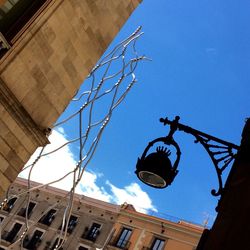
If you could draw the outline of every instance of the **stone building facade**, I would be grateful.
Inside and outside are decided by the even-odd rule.
[[[133,250],[195,250],[203,230],[202,227],[182,221],[174,222],[137,212],[132,205],[126,204],[120,205],[116,205],[101,201],[81,195],[75,195],[71,214],[67,228],[67,233],[64,245],[57,249],[80,250],[95,250],[99,249],[116,250],[122,249]],[[27,188],[27,181],[23,179],[18,178],[12,186],[9,193],[11,198],[0,212],[1,228],[1,237],[0,250],[13,249],[20,249],[21,240],[19,240],[26,228],[26,221],[25,217],[27,216],[29,228],[22,244],[24,249],[41,250],[55,249],[59,239],[61,238],[60,233],[62,227],[62,220],[64,212],[69,200],[66,196],[66,191],[51,187],[42,187],[30,193],[29,205],[27,207],[27,196],[21,195]],[[31,187],[35,187],[41,185],[31,181]]]
[[[125,249],[138,250],[195,250],[201,236],[201,234],[204,228],[198,225],[181,220],[176,219],[172,221],[149,215],[137,212],[131,205],[123,205],[121,209],[117,220],[114,226],[116,232],[113,241],[116,244],[124,231],[126,230],[131,233],[130,237],[126,246],[129,247]],[[118,248],[116,248],[109,248],[114,250]]]
[[[110,234],[114,224],[117,219],[119,210],[119,206],[97,200],[80,195],[76,195],[74,199],[73,207],[67,229],[67,237],[63,249],[91,249],[102,248]],[[28,215],[29,225],[30,228],[23,242],[25,249],[55,249],[58,237],[60,240],[60,230],[62,226],[62,220],[65,209],[69,201],[69,197],[65,197],[66,193],[65,191],[51,187],[39,189],[31,193]],[[27,200],[25,196],[11,199],[5,207],[1,210],[2,230],[2,234],[1,249],[20,249],[20,242],[13,244],[21,236],[25,229],[25,207],[27,207]],[[27,183],[24,179],[18,178],[10,190],[11,195],[16,195],[26,191]],[[32,182],[32,187],[40,184]]]
[[[0,0],[0,7],[0,181],[0,197],[5,193],[8,187],[13,182],[24,165],[37,147],[45,145],[49,142],[46,135],[49,127],[51,127],[65,109],[83,81],[131,14],[138,5],[140,0],[19,0]]]

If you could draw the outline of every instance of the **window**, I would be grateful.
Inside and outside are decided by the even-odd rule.
[[[34,231],[33,235],[30,240],[28,240],[24,243],[24,247],[27,249],[33,250],[37,249],[37,248],[39,245],[41,241],[41,238],[43,234],[43,232],[39,230],[35,230],[35,233]]]
[[[69,221],[67,231],[68,233],[72,233],[77,223],[78,218],[76,216],[72,215],[71,214]],[[59,228],[60,231],[62,227],[62,224]],[[63,230],[64,232],[65,230],[65,226]],[[65,223],[66,225],[66,222]]]
[[[7,241],[13,243],[16,237],[22,226],[23,225],[19,223],[15,223],[11,230],[6,236],[7,237],[2,237]]]
[[[151,247],[150,250],[163,250],[165,242],[166,241],[158,238],[155,238]]]
[[[28,210],[27,211],[28,218],[29,218],[34,207],[35,207],[36,203],[32,202],[29,202]],[[27,208],[22,208],[18,213],[19,216],[25,217],[26,215],[26,210]]]
[[[0,29],[3,34],[6,38],[7,40],[11,40],[25,25],[39,9],[46,1],[47,0],[17,0],[13,1],[9,0],[6,0],[5,3],[0,6]]]
[[[125,249],[128,243],[128,241],[132,233],[132,230],[127,228],[123,228],[123,229],[116,243],[116,246],[120,248]]]
[[[83,238],[85,238],[92,241],[95,241],[98,236],[100,231],[101,225],[97,223],[93,223],[91,227],[88,231],[87,233],[88,234],[84,234],[84,236],[86,235],[86,237]]]
[[[16,203],[17,198],[16,197],[11,199],[4,205],[3,210],[9,212],[13,209],[14,205],[15,201]]]
[[[48,226],[50,226],[55,217],[56,210],[54,209],[50,209],[52,210],[48,210],[50,211],[40,219],[39,222]]]

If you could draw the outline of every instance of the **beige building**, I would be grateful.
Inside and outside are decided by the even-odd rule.
[[[61,249],[84,250],[108,249],[113,250],[125,249],[134,250],[195,250],[203,230],[202,227],[182,221],[174,222],[137,212],[132,205],[124,204],[120,206],[98,200],[81,195],[75,195],[73,205],[72,212],[68,223],[65,241]],[[2,231],[1,237],[0,250],[11,249],[20,249],[20,238],[25,231],[26,225],[26,216],[27,214],[29,228],[23,242],[24,249],[36,249],[43,250],[55,249],[59,239],[61,238],[60,233],[62,226],[62,220],[65,209],[68,204],[69,200],[66,196],[67,192],[53,187],[39,188],[30,194],[29,206],[27,206],[27,196],[19,194],[24,193],[27,188],[27,184],[26,180],[18,178],[10,190],[10,197],[13,197],[2,208],[0,212],[1,227]],[[32,187],[38,186],[38,183],[31,182]],[[28,207],[27,211],[24,207]]]
[[[204,228],[200,226],[180,220],[178,222],[174,222],[160,218],[137,212],[132,205],[122,205],[119,213],[118,218],[114,225],[115,233],[113,240],[110,245],[116,246],[113,248],[111,247],[110,249],[117,249],[117,244],[121,249],[148,250],[195,250],[201,235]],[[122,235],[124,237],[121,239]]]
[[[102,248],[109,236],[114,224],[118,217],[119,205],[114,205],[84,196],[77,194],[74,198],[74,203],[67,229],[67,237],[63,249],[91,249]],[[29,229],[23,244],[26,249],[55,249],[57,238],[60,238],[60,230],[62,226],[63,215],[66,207],[69,201],[69,197],[64,197],[68,192],[51,187],[41,188],[31,193],[28,209]],[[27,200],[25,196],[11,199],[1,212],[2,228],[2,232],[1,249],[20,249],[20,241],[12,247],[9,246],[20,238],[25,229],[25,207],[27,207]],[[26,180],[18,178],[10,191],[11,195],[16,195],[26,191],[27,185]],[[32,186],[38,185],[38,183],[32,182]]]
[[[0,0],[0,181],[0,197],[5,193],[10,184],[14,181],[18,174],[37,147],[48,144],[47,134],[48,128],[52,126],[67,106],[81,84],[128,18],[139,4],[140,0]]]

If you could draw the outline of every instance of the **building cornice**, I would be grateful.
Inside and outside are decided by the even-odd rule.
[[[129,217],[129,218],[133,218],[138,220],[141,221],[148,222],[157,226],[161,226],[163,222],[163,224],[165,229],[168,229],[182,233],[187,234],[194,237],[198,237],[199,238],[204,229],[203,227],[195,228],[191,226],[184,225],[180,223],[176,223],[163,219],[148,215],[137,212],[131,211],[121,210],[120,215],[130,216]],[[120,223],[124,223],[124,221],[119,221]],[[142,228],[141,228],[139,229],[144,229]]]
[[[44,130],[38,127],[31,117],[18,100],[10,90],[2,79],[0,77],[0,102],[5,109],[9,114],[22,129],[27,136],[32,138],[32,141],[36,142],[37,146],[44,146],[49,143],[49,141]]]
[[[118,214],[120,210],[120,205],[113,204],[93,198],[80,194],[75,193],[74,198],[74,202],[78,202],[89,206],[96,207],[101,209],[105,209],[106,211],[111,213]],[[30,184],[31,188],[39,187],[37,189],[47,193],[56,195],[57,196],[63,198],[65,198],[68,192],[68,191],[47,185],[40,187],[43,184],[34,181],[30,181]],[[27,186],[27,180],[23,178],[19,177],[15,180],[15,183],[25,187]]]

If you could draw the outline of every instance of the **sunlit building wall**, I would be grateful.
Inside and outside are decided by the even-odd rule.
[[[111,204],[84,196],[80,195],[75,195],[71,214],[67,229],[67,233],[63,249],[82,249],[80,250],[102,248],[111,234],[114,224],[117,219],[120,206]],[[70,202],[69,197],[64,197],[68,192],[52,187],[41,188],[31,193],[28,209],[28,217],[29,229],[27,235],[24,239],[23,243],[24,249],[54,249],[60,238],[60,231],[62,227],[62,222],[65,209]],[[1,210],[0,215],[2,222],[1,249],[20,249],[20,242],[14,243],[19,239],[25,229],[25,215],[27,204],[27,196],[11,199],[7,205]],[[18,178],[10,190],[10,195],[20,194],[26,191],[27,184],[26,180]],[[33,182],[30,185],[35,186],[40,184]]]
[[[122,204],[120,212],[118,218],[114,226],[115,230],[115,234],[113,238],[114,245],[122,245],[122,243],[128,248],[124,249],[153,250],[195,250],[198,243],[202,232],[204,228],[198,225],[180,220],[176,222],[145,214],[137,212],[132,205]],[[121,242],[120,236],[123,235],[125,239],[127,236],[127,241]]]
[[[60,249],[78,250],[95,249],[109,249],[117,250],[121,249],[134,250],[194,250],[204,229],[200,226],[180,220],[175,222],[137,212],[133,206],[125,203],[121,205],[115,205],[81,195],[75,195],[73,203],[72,212],[67,228],[67,232],[64,245]],[[60,231],[62,227],[62,221],[65,208],[69,203],[69,199],[65,197],[68,192],[52,187],[40,188],[30,193],[30,199],[27,212],[27,195],[18,196],[25,192],[27,187],[27,181],[23,179],[18,178],[12,186],[10,190],[10,194],[13,198],[3,208],[0,212],[1,228],[1,237],[0,250],[11,249],[20,249],[20,243],[26,249],[54,249],[60,238]],[[19,239],[25,230],[26,214],[27,214],[29,228],[22,244]],[[40,185],[39,183],[31,182],[32,187]]]

